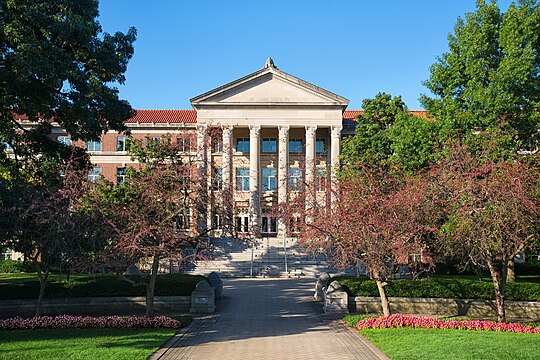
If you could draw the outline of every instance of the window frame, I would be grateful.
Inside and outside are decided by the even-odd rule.
[[[263,138],[262,141],[261,152],[264,153],[276,153],[277,151],[277,139],[275,138]],[[268,144],[269,148],[270,149],[265,149],[265,144]]]
[[[88,170],[87,181],[94,182],[99,181],[99,180],[102,176],[102,167],[100,166],[93,166]],[[99,171],[94,171],[97,169],[99,169]]]
[[[277,169],[275,168],[268,168],[264,167],[266,168],[262,168],[261,181],[261,187],[262,191],[269,192],[276,192],[277,190]],[[270,172],[270,174],[267,173]],[[273,183],[272,181],[273,178]]]
[[[236,182],[236,191],[239,192],[249,192],[250,190],[250,179],[249,168],[236,168],[235,176]],[[244,173],[247,172],[247,175]]]
[[[99,153],[102,152],[102,140],[100,139],[98,140],[91,140],[87,141],[87,152],[95,153]],[[99,147],[99,149],[96,148]],[[92,150],[91,147],[93,148]],[[92,146],[90,145],[92,144]]]
[[[298,138],[293,138],[288,140],[288,153],[291,154],[301,154],[303,151],[303,144],[302,139]],[[295,143],[299,143],[299,145],[297,144],[294,146]]]
[[[237,138],[236,141],[236,145],[235,150],[236,152],[245,153],[249,153],[250,151],[250,138]],[[240,148],[240,143],[244,144],[243,145],[242,150]],[[246,147],[246,143],[247,145],[247,150]]]

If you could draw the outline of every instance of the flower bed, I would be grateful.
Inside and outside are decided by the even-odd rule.
[[[356,325],[356,329],[389,328],[395,328],[408,327],[417,328],[440,329],[452,329],[469,330],[492,331],[511,332],[520,333],[536,333],[540,334],[540,326],[536,327],[522,325],[519,323],[505,323],[489,321],[473,320],[462,320],[458,321],[450,320],[440,320],[435,318],[414,316],[398,314],[394,314],[387,317],[368,318],[360,320]]]
[[[115,329],[126,328],[164,328],[177,329],[182,327],[182,324],[177,320],[164,316],[159,316],[151,318],[140,316],[131,316],[127,317],[113,316],[103,316],[99,317],[62,315],[53,317],[49,316],[36,317],[25,319],[17,317],[3,320],[0,320],[0,330],[20,330],[43,329],[47,328],[54,329],[85,328],[111,328]]]

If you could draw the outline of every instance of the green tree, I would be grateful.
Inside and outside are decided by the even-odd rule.
[[[431,76],[424,84],[435,97],[422,96],[421,101],[431,115],[441,122],[441,140],[460,138],[466,141],[472,149],[479,146],[478,139],[485,143],[485,138],[499,139],[496,156],[506,156],[520,149],[531,150],[537,149],[538,139],[540,100],[540,8],[537,0],[519,0],[517,4],[513,2],[506,13],[501,12],[495,0],[488,4],[483,0],[477,0],[477,11],[465,14],[465,18],[458,18],[453,34],[449,34],[448,39],[449,51],[442,54],[430,68]]]
[[[432,155],[435,142],[436,124],[426,119],[415,116],[409,113],[400,96],[394,97],[385,93],[379,93],[372,99],[365,99],[362,104],[364,110],[363,114],[357,116],[358,123],[355,131],[355,135],[343,141],[342,156],[346,163],[352,164],[357,163],[365,163],[376,164],[383,167],[391,166],[400,168],[404,170],[415,170],[427,165]]]
[[[59,146],[49,139],[53,120],[69,133],[73,139],[95,139],[109,129],[120,131],[126,130],[124,122],[135,113],[127,101],[119,99],[118,90],[114,85],[124,83],[128,61],[133,55],[133,43],[136,37],[136,30],[132,28],[125,34],[118,32],[114,35],[103,33],[97,20],[98,12],[98,0],[0,0],[0,139],[4,144],[0,150],[0,160],[9,173],[13,173],[27,167],[28,162],[38,161],[46,154],[58,154]],[[18,116],[24,116],[38,126],[23,126],[17,120]],[[13,156],[6,156],[6,142],[12,148]]]

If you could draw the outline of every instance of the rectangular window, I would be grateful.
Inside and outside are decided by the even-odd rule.
[[[289,168],[289,190],[292,191],[299,191],[301,187],[302,176],[302,172],[300,168]]]
[[[126,179],[126,167],[117,167],[116,172],[116,182],[118,186],[122,186],[124,183]]]
[[[250,184],[249,177],[249,168],[237,168],[236,171],[236,190],[244,192],[249,191]]]
[[[288,145],[289,143],[289,153],[302,153],[303,146],[302,145],[302,140],[300,139],[290,139]]]
[[[321,138],[317,138],[319,139],[316,139],[316,153],[319,154],[325,154],[327,151],[326,143],[326,139]]]
[[[2,149],[2,145],[4,146],[6,151],[13,151],[12,142],[8,141],[6,141],[0,140],[0,149]]]
[[[276,178],[276,169],[274,168],[263,168],[262,171],[262,190],[265,191],[276,191],[277,187]]]
[[[262,220],[261,225],[261,232],[264,233],[277,233],[277,219],[274,217],[264,216],[260,219]]]
[[[126,150],[126,137],[117,137],[116,142],[116,151],[121,152],[125,152]]]
[[[149,137],[148,140],[148,142],[153,142],[157,143],[161,142],[161,137]]]
[[[262,143],[262,152],[265,153],[276,153],[277,149],[277,143],[275,138],[263,138]]]
[[[57,139],[58,142],[66,146],[70,146],[72,145],[72,141],[70,136],[58,136]]]
[[[316,191],[324,191],[326,190],[327,178],[328,174],[325,168],[316,168],[315,179],[315,185]]]
[[[190,210],[189,208],[185,208],[183,212],[178,215],[176,223],[176,228],[182,230],[186,230],[190,228],[191,226],[191,217]]]
[[[89,169],[88,174],[88,181],[94,182],[99,180],[101,176],[102,168],[100,167],[93,167]]]
[[[249,217],[247,216],[237,216],[236,219],[236,228],[237,232],[241,232],[246,233],[249,231]]]
[[[237,152],[241,152],[248,153],[250,150],[250,139],[248,138],[238,138],[237,141],[236,145],[236,150]]]
[[[185,136],[181,137],[177,137],[177,144],[180,152],[191,152],[192,146],[192,138],[189,136]]]
[[[212,151],[215,153],[222,153],[223,151],[223,145],[222,138],[220,137],[214,137],[212,140]]]
[[[102,144],[101,140],[93,141],[95,140],[91,140],[87,142],[87,148],[88,152],[101,152],[102,150]]]
[[[213,185],[215,191],[221,191],[223,186],[223,168],[214,168],[214,172]]]

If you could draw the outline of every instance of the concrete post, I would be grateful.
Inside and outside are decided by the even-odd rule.
[[[197,163],[198,177],[198,182],[200,185],[199,192],[199,196],[196,207],[197,207],[197,229],[200,234],[207,234],[207,219],[208,189],[206,180],[207,178],[207,157],[206,146],[208,129],[206,125],[197,125],[197,151],[198,159]]]
[[[278,203],[282,204],[287,201],[288,167],[288,150],[289,130],[289,126],[279,126],[279,130],[278,165]],[[286,236],[287,230],[287,225],[282,219],[278,219],[278,236]]]
[[[233,127],[230,125],[223,125],[222,128],[223,145],[222,166],[223,171],[222,176],[223,176],[222,180],[223,210],[223,227],[224,233],[233,233],[233,198],[232,175],[233,168],[232,167]]]
[[[259,179],[260,157],[260,131],[261,127],[258,125],[253,125],[249,127],[250,129],[250,201],[249,206],[250,214],[251,232],[255,238],[260,236],[260,198]]]

